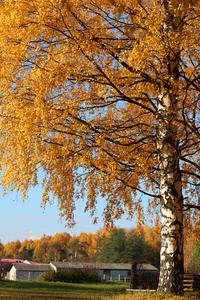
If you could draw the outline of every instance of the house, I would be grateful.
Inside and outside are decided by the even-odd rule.
[[[7,279],[12,280],[31,280],[35,279],[45,272],[48,272],[53,269],[52,268],[49,264],[36,264],[18,263],[14,263],[11,268],[9,272],[7,274]]]
[[[10,270],[12,266],[13,263],[22,263],[25,261],[21,259],[15,259],[5,258],[1,258],[0,263],[0,267],[1,277],[6,278],[7,274]]]
[[[7,278],[7,274],[11,271],[10,270],[12,267],[14,263],[23,264],[39,264],[39,263],[26,260],[20,259],[15,259],[1,258],[0,263],[0,269],[1,277],[6,278]]]
[[[131,272],[131,266],[133,266],[129,263],[96,263],[76,262],[50,262],[51,267],[56,271],[59,271],[67,269],[83,269],[87,268],[96,270],[101,278],[106,280],[121,281],[128,281],[130,280]],[[158,276],[158,269],[150,264],[137,264],[136,274],[137,274],[139,278],[146,276],[146,277],[150,277],[154,275]]]

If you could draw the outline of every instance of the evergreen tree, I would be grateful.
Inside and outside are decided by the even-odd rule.
[[[200,274],[200,240],[198,240],[195,244],[194,248],[195,258],[195,268],[197,273]]]
[[[124,254],[126,242],[126,238],[124,229],[120,229],[114,228],[112,232],[111,236],[106,246],[106,262],[113,262],[117,263],[125,261],[124,260]]]
[[[125,261],[128,262],[132,262],[134,261],[138,263],[146,262],[150,263],[150,248],[142,236],[138,235],[135,230],[131,230],[128,234],[126,242],[125,253]]]
[[[31,261],[33,260],[33,257],[35,248],[28,249],[25,245],[22,250],[22,251],[19,252],[19,259],[21,259]]]
[[[107,248],[108,250],[107,246],[109,242],[109,238],[104,234],[102,235],[98,234],[96,241],[95,252],[95,257],[94,259],[98,262],[107,262]]]

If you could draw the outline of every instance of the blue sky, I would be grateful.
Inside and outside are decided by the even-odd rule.
[[[41,238],[43,234],[49,235],[53,235],[56,233],[61,233],[65,231],[72,235],[78,235],[82,232],[90,232],[95,233],[98,229],[103,228],[102,214],[105,203],[105,199],[99,199],[97,208],[99,220],[97,224],[93,224],[91,219],[89,213],[84,213],[84,202],[80,200],[77,205],[77,208],[75,212],[75,219],[77,223],[72,229],[65,227],[65,223],[60,221],[59,212],[56,202],[53,206],[48,205],[44,213],[42,208],[40,207],[42,191],[42,187],[38,186],[29,192],[29,197],[23,204],[22,198],[14,193],[8,193],[6,197],[1,196],[1,188],[0,191],[0,205],[1,209],[0,226],[0,240],[4,245],[8,242],[15,241],[18,239],[22,242],[25,238],[30,239],[36,239]],[[117,221],[114,225],[125,228],[131,228],[135,227],[135,222],[133,219],[131,222],[126,220],[126,215],[121,220]]]

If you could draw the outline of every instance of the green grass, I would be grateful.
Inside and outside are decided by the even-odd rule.
[[[22,299],[26,300],[31,299],[77,299],[111,299],[112,296],[121,294],[125,294],[126,287],[127,289],[129,284],[111,282],[113,283],[83,284],[66,283],[58,282],[29,281],[8,281],[0,281],[0,299]]]
[[[54,282],[32,281],[10,281],[2,280],[0,283],[0,299],[20,300],[39,299],[49,300],[64,299],[72,299],[87,300],[91,299],[102,300],[110,300],[108,299],[117,300],[190,300],[200,300],[200,293],[186,293],[184,297],[179,297],[172,295],[164,295],[159,293],[145,292],[126,292],[126,288],[128,288],[128,284],[115,282],[92,284],[80,284],[68,283]]]

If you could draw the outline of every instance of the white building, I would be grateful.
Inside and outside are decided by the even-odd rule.
[[[7,279],[14,280],[31,280],[35,279],[45,272],[48,272],[53,269],[52,268],[49,264],[36,264],[18,263],[14,263],[10,270],[10,271],[7,276]]]

